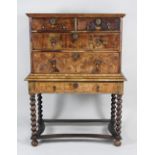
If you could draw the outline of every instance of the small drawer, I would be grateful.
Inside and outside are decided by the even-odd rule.
[[[79,31],[120,31],[120,18],[107,18],[97,17],[95,18],[79,18],[78,21],[78,25],[77,27]]]
[[[74,50],[106,50],[119,51],[120,49],[120,34],[118,33],[84,33],[80,32],[82,33],[33,33],[32,36],[32,50],[61,50],[65,49]]]
[[[114,53],[94,52],[96,53],[90,52],[33,52],[32,55],[32,73],[46,74],[57,73],[69,73],[92,74],[108,74],[112,73],[115,74],[119,73],[120,64],[120,60],[119,53]]]
[[[49,93],[122,93],[123,91],[123,83],[121,82],[29,82],[29,89],[31,92],[32,93],[42,93],[40,92]]]
[[[74,29],[74,22],[73,18],[57,18],[51,17],[53,18],[32,18],[31,27],[32,32],[33,30],[38,31],[73,31]]]

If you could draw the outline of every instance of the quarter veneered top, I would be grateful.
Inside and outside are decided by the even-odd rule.
[[[50,17],[54,17],[52,16],[57,17],[123,17],[126,15],[122,13],[115,13],[111,14],[107,13],[89,13],[85,14],[87,13],[82,14],[76,13],[70,14],[72,13],[63,13],[65,14],[61,13],[27,13],[27,16],[32,17],[38,18],[47,17],[47,18]]]

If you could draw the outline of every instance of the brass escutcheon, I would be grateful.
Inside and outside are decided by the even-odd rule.
[[[99,18],[98,17],[95,21],[96,26],[102,25],[101,24],[102,20]]]
[[[72,53],[72,59],[75,61],[79,59],[80,58],[80,54],[76,52]]]
[[[76,88],[74,89],[78,88],[79,84],[76,82],[74,83],[73,84],[73,88]]]
[[[49,21],[51,25],[57,24],[56,23],[56,19],[55,18],[51,18]]]
[[[56,91],[56,86],[53,86],[53,91]]]
[[[100,85],[96,85],[96,92],[99,92],[100,87],[98,86]]]

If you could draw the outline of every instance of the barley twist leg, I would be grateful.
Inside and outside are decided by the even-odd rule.
[[[38,102],[38,133],[39,135],[44,131],[45,127],[43,120],[43,113],[42,106],[43,108],[42,103],[42,95],[41,94],[37,94],[38,100],[37,98]]]
[[[122,96],[123,95],[119,94],[117,96],[117,101],[116,116],[116,130],[115,128],[116,132],[116,133],[114,141],[114,145],[116,146],[120,146],[121,144],[121,125],[122,111]]]
[[[109,130],[114,137],[116,134],[115,130],[116,128],[116,101],[117,97],[116,94],[112,94],[111,97],[111,120],[109,124]]]
[[[31,113],[31,125],[32,137],[31,135],[32,143],[31,141],[32,146],[37,146],[38,145],[37,136],[37,128],[36,113],[36,103],[35,105],[36,101],[35,98],[35,94],[31,94],[30,97],[30,103],[31,109],[30,107]]]

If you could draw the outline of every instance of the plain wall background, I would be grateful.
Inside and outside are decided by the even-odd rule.
[[[45,153],[46,150],[46,155],[51,154],[80,154],[101,154],[105,153],[111,155],[111,154],[126,155],[136,155],[136,91],[136,32],[136,0],[55,0],[18,0],[18,45],[18,154],[20,155]],[[29,39],[29,28],[28,17],[24,14],[28,12],[45,13],[117,13],[125,13],[126,15],[123,22],[123,32],[122,65],[122,71],[127,78],[128,82],[125,82],[125,87],[123,99],[123,126],[122,130],[123,144],[121,148],[116,148],[112,145],[108,143],[84,142],[80,143],[71,141],[72,142],[46,143],[40,144],[40,146],[34,149],[30,145],[29,136],[30,138],[30,122],[29,99],[27,83],[23,80],[30,73],[30,62]],[[70,95],[43,95],[44,107],[44,117],[57,118],[102,118],[110,116],[110,95]],[[100,132],[104,129],[95,127],[59,127],[60,128],[54,127],[50,127],[47,132],[60,132]]]

